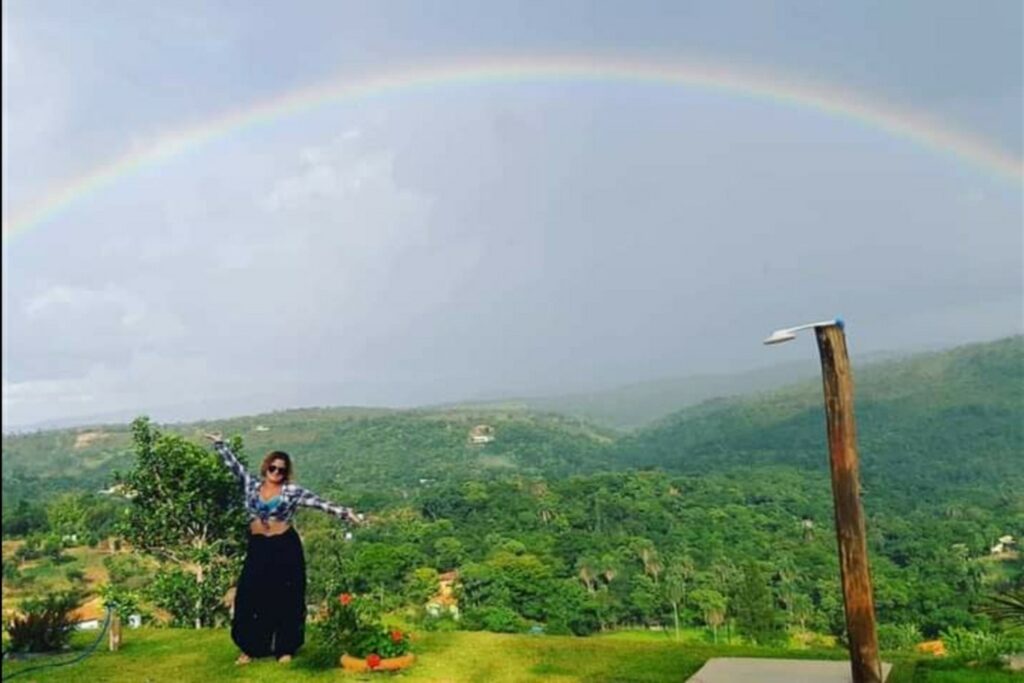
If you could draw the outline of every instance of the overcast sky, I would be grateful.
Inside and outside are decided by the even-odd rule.
[[[235,132],[110,183],[49,220],[7,238],[3,247],[3,418],[5,429],[46,420],[127,411],[168,419],[309,405],[364,404],[403,406],[461,399],[570,391],[644,379],[740,369],[815,356],[812,341],[765,348],[759,341],[774,328],[843,314],[854,352],[934,347],[1022,332],[1022,187],[1017,180],[850,119],[734,93],[643,83],[562,80],[436,85],[326,105]],[[6,0],[3,4],[3,220],[47,202],[56,188],[165,135],[330,79],[353,79],[430,64],[567,55],[685,64],[706,63],[854,92],[878,104],[910,110],[1020,159],[1022,146],[1022,12],[1021,2],[572,2],[186,2]]]

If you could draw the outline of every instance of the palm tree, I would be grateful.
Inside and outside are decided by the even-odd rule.
[[[664,569],[664,565],[660,561],[657,551],[653,545],[643,545],[638,552],[640,558],[643,564],[645,574],[652,577],[657,586],[659,577]]]
[[[600,575],[605,579],[606,584],[610,584],[618,576],[619,570],[619,565],[618,558],[611,554],[606,554],[601,559],[600,564],[601,568]]]
[[[670,570],[666,577],[664,587],[665,597],[672,606],[675,632],[675,639],[679,640],[679,607],[684,602],[686,594],[686,582],[681,573],[677,571]]]
[[[981,611],[996,620],[1017,628],[1024,628],[1024,588],[1008,589],[1003,593],[989,596],[985,604],[981,607]]]
[[[597,579],[597,571],[593,562],[591,559],[584,557],[577,562],[577,569],[579,578],[587,588],[589,593],[594,593]]]

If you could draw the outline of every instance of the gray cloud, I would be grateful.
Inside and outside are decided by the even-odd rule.
[[[1021,331],[1023,257],[1020,186],[867,127],[770,102],[647,84],[564,83],[448,87],[332,105],[236,132],[161,164],[151,164],[78,202],[53,221],[4,244],[3,421],[13,425],[66,416],[149,410],[175,417],[324,403],[414,404],[476,396],[571,390],[639,379],[756,366],[807,355],[802,346],[767,353],[757,342],[773,328],[841,314],[849,318],[851,342],[858,352],[948,344]],[[310,5],[307,21],[271,9],[262,17],[233,6],[111,4],[107,15],[77,4],[65,16],[44,3],[4,3],[4,70],[4,214],[61,180],[172,130],[342,70],[358,74],[396,61],[548,49],[686,56],[700,53],[785,67],[911,105],[1015,147],[1006,121],[1020,121],[1020,68],[999,59],[1021,46],[1010,4],[975,24],[957,27],[955,8],[939,5],[917,22],[905,9],[865,8],[858,24],[849,9],[756,3],[738,18],[715,5],[640,5],[634,10],[570,2],[548,23],[540,6],[497,8],[485,17],[458,3],[430,17],[417,6]],[[936,72],[949,40],[962,47],[957,68]],[[832,27],[832,43],[786,39]],[[40,46],[56,38],[61,47],[50,60]]]

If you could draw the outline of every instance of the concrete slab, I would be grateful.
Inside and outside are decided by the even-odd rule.
[[[686,682],[689,683],[852,683],[851,665],[849,661],[795,660],[748,658],[714,658],[707,661],[703,667]],[[883,680],[887,678],[891,669],[891,664],[882,662]]]

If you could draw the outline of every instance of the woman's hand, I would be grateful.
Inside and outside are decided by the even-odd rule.
[[[213,443],[223,442],[224,440],[223,435],[219,432],[214,432],[212,433],[207,433],[203,435]]]

